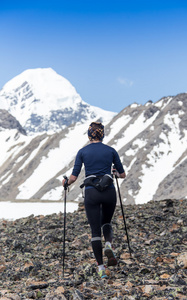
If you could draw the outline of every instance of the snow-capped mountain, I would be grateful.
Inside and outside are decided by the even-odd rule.
[[[40,132],[56,132],[74,123],[83,122],[94,119],[99,119],[105,122],[109,121],[115,114],[90,105],[83,101],[69,81],[50,68],[37,69],[30,69],[25,71],[8,82],[4,86],[0,92],[0,108],[5,109],[19,121],[28,134]]]
[[[155,103],[149,101],[145,105],[133,104],[127,107],[122,111],[111,119],[109,123],[105,120],[105,137],[103,142],[115,148],[119,153],[127,174],[126,179],[119,179],[120,189],[122,198],[126,204],[138,204],[145,203],[151,200],[160,200],[166,198],[174,198],[178,199],[187,197],[187,94],[180,94],[176,96],[165,97]],[[79,122],[74,123],[55,133],[42,132],[31,135],[24,135],[18,122],[16,126],[6,120],[2,121],[2,116],[5,116],[5,111],[0,111],[0,141],[1,145],[0,166],[0,199],[28,199],[59,200],[62,196],[63,188],[61,182],[65,173],[68,177],[71,173],[77,151],[88,142],[87,131],[90,119],[85,119]],[[82,197],[82,193],[79,187],[84,177],[84,169],[83,169],[76,183],[72,185],[68,194],[68,200],[77,200]],[[12,117],[7,113],[7,117],[10,121]]]

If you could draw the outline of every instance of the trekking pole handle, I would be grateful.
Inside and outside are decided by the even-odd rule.
[[[114,164],[112,167],[113,176],[115,176],[115,178],[119,178],[118,177],[116,173],[117,171]]]
[[[64,186],[64,190],[67,190],[68,188],[68,179],[66,175],[62,177],[65,179]]]

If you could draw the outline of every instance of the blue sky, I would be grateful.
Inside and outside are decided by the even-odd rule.
[[[144,104],[149,100],[157,101],[162,97],[187,92],[187,1],[167,1],[153,0],[131,1],[79,0],[27,1],[18,1],[0,0],[0,89],[9,80],[28,68],[50,67],[70,81],[81,96],[83,100],[92,105],[98,106],[104,109],[118,112],[133,102]]]

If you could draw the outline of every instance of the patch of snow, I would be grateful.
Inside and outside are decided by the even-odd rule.
[[[22,149],[28,144],[29,144],[32,138],[30,138],[21,134],[18,134],[17,130],[15,129],[8,130],[8,129],[1,132],[0,133],[1,154],[0,157],[0,165],[2,165],[5,161],[11,157],[12,158],[14,158],[17,154]]]
[[[147,143],[145,140],[141,139],[136,139],[133,143],[134,147],[136,144],[139,148],[139,149],[145,146]]]
[[[140,139],[136,139],[132,144],[132,146],[138,146],[134,149],[131,148],[124,153],[128,156],[132,156],[136,155],[137,152],[147,144],[148,143],[144,140]]]
[[[24,154],[19,156],[15,162],[15,164],[16,164],[22,161],[23,159],[27,154],[27,153]]]
[[[126,169],[126,171],[127,175],[130,170],[132,166],[136,160],[138,158],[134,157],[130,163],[130,164]]]
[[[134,103],[133,104],[129,106],[132,108],[135,108],[139,106],[140,106],[140,104]]]
[[[47,136],[45,139],[41,141],[38,147],[32,151],[32,152],[28,158],[24,163],[19,169],[18,172],[25,168],[25,166],[29,164],[36,155],[41,147],[44,145],[48,138]]]
[[[13,177],[13,173],[11,174],[2,182],[2,186],[6,184],[8,181],[9,183],[9,180]]]
[[[41,215],[49,215],[55,213],[64,212],[64,203],[62,202],[51,202],[47,203],[35,202],[9,202],[11,201],[6,202],[0,201],[0,219],[4,219],[13,220],[21,218],[27,217],[33,214],[34,216]],[[77,203],[67,202],[66,207],[66,211],[69,212],[73,212],[78,209],[78,205]]]
[[[124,115],[122,116],[115,121],[113,123],[110,127],[110,133],[106,136],[104,138],[104,142],[107,143],[112,139],[113,139],[116,134],[119,133],[120,130],[130,122],[131,118],[129,115]]]
[[[44,195],[41,199],[42,200],[52,200],[56,201],[61,199],[62,201],[63,199],[63,186],[58,186],[60,187],[57,187],[53,189],[52,189]]]
[[[135,137],[149,126],[151,125],[154,120],[155,120],[159,113],[159,111],[153,115],[153,117],[146,120],[145,119],[143,112],[134,123],[129,125],[127,129],[125,131],[122,137],[118,139],[117,143],[115,147],[118,152],[124,145],[125,145],[135,138]]]
[[[171,101],[173,98],[174,97],[168,97],[167,99],[163,99],[155,103],[155,105],[156,107],[164,109]],[[164,105],[164,101],[166,100],[166,102]]]
[[[180,110],[179,109],[178,114],[181,116],[185,114],[185,112],[181,110]]]
[[[149,106],[152,105],[152,102],[148,101],[145,105],[145,106]]]
[[[139,149],[135,148],[137,149],[133,149],[132,148],[128,149],[125,153],[125,155],[130,156],[134,156]]]
[[[82,197],[82,193],[81,192],[75,200],[76,203],[76,201],[79,202]]]

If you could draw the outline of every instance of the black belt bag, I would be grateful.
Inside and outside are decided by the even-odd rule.
[[[82,188],[85,186],[91,186],[95,187],[98,191],[102,192],[103,191],[113,183],[113,179],[111,175],[107,174],[103,175],[105,176],[99,176],[91,175],[85,178],[84,183],[79,187]]]

